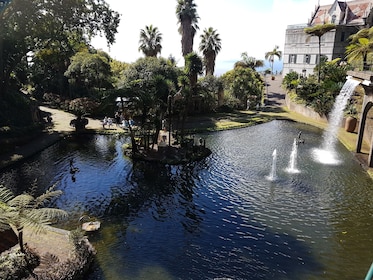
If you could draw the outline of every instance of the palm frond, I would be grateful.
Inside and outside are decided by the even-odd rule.
[[[11,190],[10,190],[2,185],[0,185],[0,201],[6,203],[15,197],[14,196],[14,195]]]
[[[21,194],[8,201],[8,205],[13,207],[26,208],[31,207],[34,200],[34,197],[28,194]]]
[[[63,191],[59,190],[54,190],[56,185],[55,183],[54,185],[49,188],[45,193],[35,198],[34,207],[35,208],[37,208],[45,204],[50,202],[53,199],[61,195]]]

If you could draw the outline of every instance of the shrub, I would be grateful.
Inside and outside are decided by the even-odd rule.
[[[30,271],[39,265],[40,261],[39,257],[30,248],[26,247],[25,253],[23,253],[18,249],[12,250],[8,252],[3,253],[0,257],[0,279],[7,280],[22,279],[30,275]]]

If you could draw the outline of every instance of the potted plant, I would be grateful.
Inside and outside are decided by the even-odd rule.
[[[348,132],[354,132],[356,128],[357,122],[357,117],[356,119],[357,114],[357,110],[355,104],[351,102],[346,107],[345,111],[346,115],[345,124],[345,130]]]
[[[70,101],[69,106],[69,110],[77,116],[77,118],[72,120],[71,119],[70,125],[74,127],[76,131],[80,131],[85,129],[85,128],[88,123],[88,119],[84,117],[89,113],[95,110],[98,106],[98,104],[94,101],[86,97],[82,97],[84,98],[77,98]]]

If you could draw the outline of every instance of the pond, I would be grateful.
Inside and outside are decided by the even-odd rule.
[[[336,148],[339,159],[337,164],[322,164],[313,159],[313,152],[322,142],[322,131],[307,125],[285,121],[273,121],[268,123],[242,129],[204,134],[207,145],[213,151],[209,157],[199,162],[178,166],[169,166],[139,163],[133,164],[130,159],[123,156],[122,145],[130,140],[124,136],[102,135],[88,136],[63,140],[17,167],[2,171],[0,182],[11,188],[27,189],[35,178],[38,182],[38,186],[43,190],[55,183],[64,193],[56,202],[56,206],[71,213],[68,223],[62,225],[68,229],[74,229],[79,226],[78,218],[85,214],[98,219],[102,222],[100,231],[89,234],[89,238],[97,250],[97,260],[88,279],[319,279],[363,279],[373,259],[373,185],[371,180],[349,152],[338,142]],[[287,172],[294,140],[301,130],[304,141],[297,146],[297,172]],[[268,180],[272,167],[274,150],[276,150],[276,180]],[[70,173],[70,160],[76,168],[76,172]]]

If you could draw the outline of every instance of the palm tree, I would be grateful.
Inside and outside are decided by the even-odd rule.
[[[241,67],[246,68],[250,68],[254,70],[258,67],[263,67],[264,65],[264,64],[263,60],[257,60],[256,58],[248,56],[247,52],[245,52],[241,54],[241,56],[242,60],[238,61],[234,64],[234,68]]]
[[[368,54],[372,52],[373,50],[373,27],[369,28],[365,28],[352,35],[349,37],[350,41],[350,43],[346,48],[346,57],[348,61],[349,62],[350,62],[362,59],[363,63],[363,70],[368,70],[369,68],[367,64],[367,62]]]
[[[305,33],[311,35],[307,38],[307,42],[312,36],[314,36],[318,37],[318,52],[319,56],[318,67],[318,82],[320,82],[320,78],[321,58],[321,37],[328,32],[336,28],[336,24],[326,23],[324,24],[316,25],[311,27],[305,28],[304,31]]]
[[[265,53],[265,59],[270,61],[271,70],[272,76],[273,74],[274,60],[277,56],[280,61],[282,57],[282,53],[279,49],[278,51],[279,47],[280,46],[275,46],[275,48],[271,51]]]
[[[53,219],[60,218],[65,218],[68,214],[64,211],[59,209],[46,207],[42,208],[45,204],[49,202],[54,198],[62,194],[62,191],[58,190],[54,190],[54,185],[43,194],[37,197],[33,197],[32,195],[26,193],[15,196],[10,190],[1,185],[0,186],[0,230],[3,231],[11,228],[15,229],[17,234],[21,252],[25,252],[23,240],[23,230],[25,226],[29,227],[37,232],[37,233],[46,229],[46,225],[50,224]]]
[[[162,37],[162,33],[159,32],[157,27],[153,27],[153,25],[149,25],[151,26],[145,26],[145,29],[140,29],[139,51],[142,51],[146,57],[156,57],[158,53],[161,53],[162,45],[161,46]]]
[[[185,56],[185,72],[189,78],[190,86],[193,95],[194,93],[195,95],[196,84],[197,86],[198,75],[202,74],[203,72],[203,66],[202,59],[194,52],[192,52]]]
[[[176,15],[178,19],[178,23],[180,24],[178,31],[182,36],[181,42],[182,46],[182,53],[184,57],[189,53],[193,52],[193,42],[196,32],[199,28],[197,24],[199,17],[196,10],[196,4],[191,0],[179,0],[176,9]]]
[[[201,40],[200,44],[199,49],[203,54],[204,55],[205,69],[205,75],[212,75],[214,74],[215,64],[215,60],[217,55],[221,49],[221,40],[217,31],[211,27],[209,28],[204,30],[204,33],[200,36]]]

